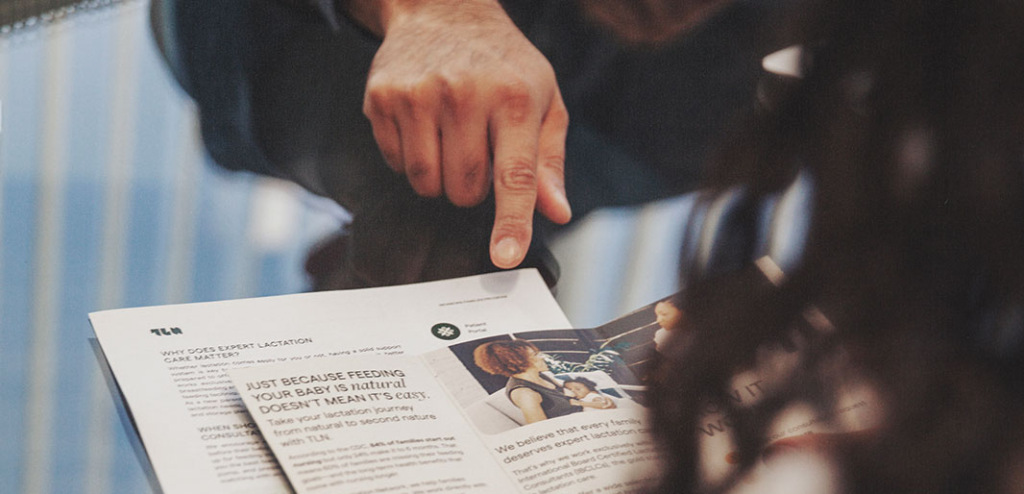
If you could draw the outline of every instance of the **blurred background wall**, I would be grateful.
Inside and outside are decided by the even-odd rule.
[[[94,310],[292,293],[307,289],[301,265],[309,245],[344,222],[344,212],[287,184],[244,174],[228,174],[208,163],[199,143],[191,105],[163,68],[148,31],[146,2],[139,0],[114,3],[98,1],[34,19],[0,33],[0,391],[0,493],[136,493],[150,490],[115,412],[112,396],[102,379],[87,339],[93,335],[85,315]],[[600,210],[575,226],[552,247],[564,270],[556,295],[576,327],[594,326],[675,291],[678,248],[689,196],[637,208]]]

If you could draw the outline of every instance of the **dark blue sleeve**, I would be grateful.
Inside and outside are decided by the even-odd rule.
[[[343,118],[352,121],[362,119],[358,111],[362,94],[358,89],[363,84],[378,43],[370,34],[327,7],[331,2],[282,2],[271,0],[153,0],[151,11],[153,34],[172,74],[197,105],[203,143],[216,164],[232,170],[245,170],[295,180],[316,193],[326,194],[320,173],[312,165],[313,159],[298,159],[294,155],[304,155],[317,147],[287,132],[281,132],[268,122],[287,107],[306,113],[312,108],[329,106],[334,111],[349,111]],[[322,96],[323,86],[306,90],[312,81],[321,81],[324,77],[352,81],[334,85],[344,90],[348,103],[339,105],[337,98],[318,102],[314,99]],[[372,136],[363,129],[339,138],[350,144],[358,141],[360,149],[372,145]],[[313,123],[324,127],[324,118],[313,111]],[[313,58],[326,52],[332,53],[322,64]],[[325,132],[306,126],[302,129],[319,135]],[[327,63],[334,68],[327,74],[320,73]],[[303,50],[308,55],[296,57],[294,50]],[[286,118],[279,127],[292,123]],[[273,64],[283,68],[275,71]]]

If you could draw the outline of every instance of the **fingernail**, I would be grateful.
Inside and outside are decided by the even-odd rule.
[[[521,250],[519,243],[513,237],[505,237],[496,244],[495,253],[498,261],[505,265],[510,265],[515,264],[519,261]]]
[[[559,199],[562,203],[565,209],[571,217],[572,211],[570,204],[564,190],[560,190],[558,196]]]
[[[569,218],[571,219],[572,211],[563,183],[557,183],[552,187],[553,191],[553,197],[558,204],[560,208],[564,210]]]

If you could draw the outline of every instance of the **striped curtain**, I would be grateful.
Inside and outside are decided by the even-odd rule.
[[[301,266],[308,244],[339,224],[336,211],[324,211],[287,184],[219,171],[205,162],[190,102],[172,83],[157,54],[147,29],[146,5],[130,1],[109,8],[84,10],[59,20],[15,30],[0,40],[0,347],[0,493],[147,493],[149,486],[114,411],[112,396],[102,379],[87,339],[92,334],[85,314],[100,309],[233,298],[295,292],[306,288]]]

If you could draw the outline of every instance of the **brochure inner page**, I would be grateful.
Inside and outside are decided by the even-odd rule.
[[[422,362],[414,357],[355,356],[307,360],[300,362],[235,369],[228,372],[295,491],[299,494],[337,492],[360,494],[398,492],[409,494],[443,492],[512,492],[515,488],[490,456]]]
[[[536,270],[522,270],[406,286],[316,293],[209,303],[117,310],[89,314],[94,330],[163,491],[170,494],[203,492],[274,493],[291,491],[227,375],[226,369],[285,362],[298,363],[315,357],[418,353],[460,341],[527,328],[565,327],[569,324]]]
[[[519,332],[463,342],[425,354],[424,359],[489,451],[522,492],[532,494],[563,493],[635,493],[650,487],[659,473],[659,457],[650,434],[646,390],[642,376],[636,374],[630,363],[639,364],[636,369],[646,370],[644,352],[638,350],[634,363],[626,359],[626,345],[615,346],[616,340],[592,330],[553,330]],[[654,328],[646,328],[636,335],[638,346],[651,346]],[[641,328],[625,325],[618,336]]]

